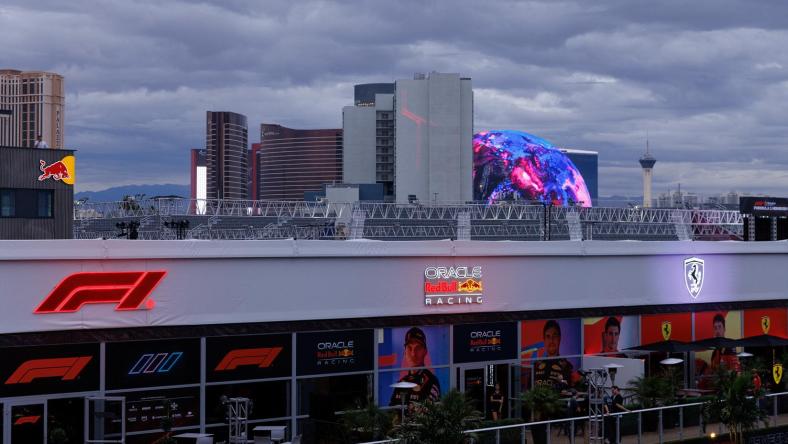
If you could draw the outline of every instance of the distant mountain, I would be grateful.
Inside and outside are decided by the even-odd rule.
[[[91,201],[121,201],[123,197],[128,195],[132,196],[140,194],[144,194],[146,198],[157,196],[177,196],[189,198],[190,194],[190,185],[166,184],[156,184],[154,185],[131,185],[115,187],[100,191],[86,191],[75,193],[75,199],[78,200],[87,198]]]

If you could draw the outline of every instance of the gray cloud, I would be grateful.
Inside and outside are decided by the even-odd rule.
[[[626,0],[586,1],[414,1],[237,1],[5,1],[0,8],[0,24],[4,37],[1,62],[7,67],[56,71],[66,75],[68,93],[66,139],[69,146],[79,149],[79,190],[93,190],[121,184],[188,181],[188,149],[204,144],[204,114],[207,109],[240,111],[250,117],[250,141],[257,141],[257,124],[265,120],[295,127],[340,127],[342,106],[352,102],[352,84],[410,77],[413,72],[459,72],[474,79],[476,129],[513,128],[535,133],[561,146],[599,150],[601,194],[636,194],[640,186],[639,158],[648,133],[656,157],[655,190],[659,192],[678,186],[702,193],[723,192],[731,189],[784,195],[788,189],[785,105],[788,101],[788,4],[782,1],[711,0],[646,2]]]

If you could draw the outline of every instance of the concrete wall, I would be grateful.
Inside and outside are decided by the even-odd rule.
[[[376,131],[375,124],[376,120],[375,107],[364,107],[348,106],[343,108],[343,181],[349,183],[375,183],[375,151]]]

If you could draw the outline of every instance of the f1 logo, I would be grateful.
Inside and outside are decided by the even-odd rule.
[[[16,426],[27,424],[36,424],[40,419],[40,415],[30,415],[28,416],[20,416],[14,423],[15,427]]]
[[[61,281],[34,311],[35,314],[76,312],[86,304],[116,304],[115,310],[139,310],[145,301],[145,309],[152,309],[155,304],[153,300],[147,298],[166,274],[166,271],[147,271],[145,272],[83,272],[71,274]]]
[[[215,371],[233,370],[240,366],[256,365],[260,368],[265,368],[270,366],[282,350],[282,347],[272,347],[268,348],[259,348],[237,349],[229,351],[216,367]]]
[[[157,373],[168,373],[177,363],[183,354],[183,352],[164,352],[155,354],[151,353],[143,354],[127,373],[130,375],[146,374]]]
[[[5,382],[5,385],[29,383],[36,379],[43,378],[60,377],[62,381],[75,380],[85,367],[91,360],[92,356],[81,356],[79,357],[58,358],[36,359],[26,361],[19,366],[15,371]]]

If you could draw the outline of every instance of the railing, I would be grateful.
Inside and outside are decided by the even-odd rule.
[[[703,402],[682,404],[635,410],[596,417],[582,416],[560,419],[513,424],[467,430],[463,432],[476,444],[499,444],[535,442],[545,442],[549,444],[571,444],[589,442],[603,443],[607,437],[611,443],[631,444],[658,444],[706,435],[713,432],[718,435],[728,432],[721,423],[705,424],[702,415]],[[788,392],[767,394],[761,401],[761,408],[768,414],[770,425],[775,426],[788,424],[788,399],[780,399],[788,396]],[[590,422],[594,420],[600,421],[602,425],[601,436],[593,437],[585,436],[591,430]],[[399,443],[397,439],[386,440],[363,443],[370,444]],[[534,439],[534,434],[539,435],[541,439]]]
[[[88,238],[103,231],[112,234],[115,222],[135,220],[142,222],[139,231],[149,231],[145,238],[156,239],[156,232],[167,233],[162,224],[169,218],[188,218],[192,227],[203,226],[186,238],[239,239],[270,239],[294,237],[316,239],[368,238],[373,239],[446,239],[525,240],[554,240],[631,239],[648,240],[693,239],[697,240],[742,239],[742,216],[737,211],[634,208],[601,208],[557,207],[518,202],[496,204],[462,203],[403,204],[372,202],[341,203],[330,202],[176,199],[166,198],[115,202],[83,202],[75,206],[74,238]],[[303,229],[311,224],[323,224],[324,229]],[[295,226],[308,233],[301,237],[298,229],[288,228]],[[171,238],[166,234],[160,234],[160,239]]]

